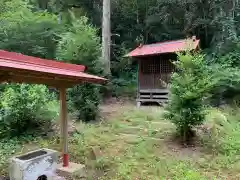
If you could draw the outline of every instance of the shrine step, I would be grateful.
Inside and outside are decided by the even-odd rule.
[[[159,95],[152,94],[148,95],[140,95],[140,99],[168,99],[168,95]]]
[[[162,93],[160,94],[164,93],[162,94],[166,93],[165,94],[169,93],[169,90],[167,89],[141,89],[140,88],[139,93]]]
[[[168,101],[168,97],[169,91],[168,89],[156,89],[150,90],[151,89],[147,90],[140,90],[138,94],[137,102],[143,103],[141,102],[149,102],[166,103]]]

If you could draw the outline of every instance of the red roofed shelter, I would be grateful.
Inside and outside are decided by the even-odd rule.
[[[106,79],[92,75],[84,73],[85,67],[81,65],[77,65],[49,60],[28,56],[22,54],[0,50],[0,79],[1,83],[6,82],[22,83],[37,84],[44,84],[49,86],[58,88],[60,92],[60,101],[61,109],[60,107],[61,127],[61,134],[63,146],[63,166],[66,167],[69,165],[68,148],[68,129],[67,116],[66,93],[66,89],[78,84],[85,82],[95,83],[99,84],[104,83]]]
[[[140,106],[144,102],[152,102],[163,103],[168,100],[168,92],[167,85],[170,80],[172,72],[174,72],[174,65],[170,62],[177,59],[177,55],[176,52],[179,52],[195,50],[199,48],[199,41],[194,35],[192,38],[173,41],[162,42],[158,43],[145,45],[141,45],[134,50],[127,54],[126,57],[132,57],[138,61],[138,78],[137,101],[137,105]]]

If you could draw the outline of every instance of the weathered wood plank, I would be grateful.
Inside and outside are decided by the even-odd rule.
[[[168,99],[168,95],[152,95],[152,98],[157,99]],[[141,96],[140,95],[140,97],[141,97]]]
[[[169,90],[167,89],[140,89],[139,92],[142,93],[169,93]]]
[[[140,95],[140,98],[151,98],[151,97],[150,93],[149,95]]]
[[[165,99],[136,99],[137,102],[156,102],[160,103],[162,102],[166,102],[169,100]]]

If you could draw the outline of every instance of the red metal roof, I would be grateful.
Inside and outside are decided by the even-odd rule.
[[[83,82],[102,83],[106,81],[106,79],[92,75],[84,73],[85,66],[77,65],[49,60],[42,59],[11,52],[4,51],[0,51],[0,78],[1,82],[6,81],[10,82],[27,83],[44,84],[57,87],[70,87],[76,84],[82,83]]]
[[[4,51],[5,50],[0,50],[0,58],[5,59],[14,60],[20,62],[32,64],[45,66],[49,67],[53,67],[61,69],[66,69],[80,72],[79,71],[83,72],[86,69],[85,66],[81,65],[69,64],[70,63],[59,62],[52,60],[43,59],[35,57],[24,55],[20,53]]]
[[[171,53],[189,50],[193,50],[197,48],[199,45],[200,40],[194,38],[194,37],[191,39],[185,39],[173,41],[161,42],[147,45],[143,45],[138,47],[137,48],[126,55],[128,57],[135,57],[153,55],[168,53]]]

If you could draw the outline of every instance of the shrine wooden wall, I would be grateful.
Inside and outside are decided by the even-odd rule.
[[[163,54],[165,55],[153,56],[143,57],[138,59],[139,65],[139,79],[138,77],[139,83],[139,89],[165,89],[170,80],[172,72],[174,71],[174,66],[171,61],[172,61],[176,60],[177,56],[176,54]]]

